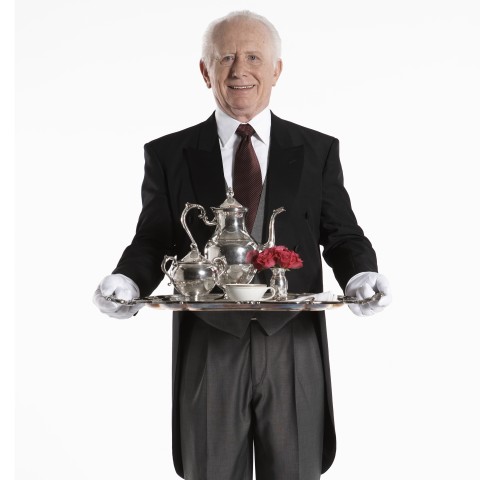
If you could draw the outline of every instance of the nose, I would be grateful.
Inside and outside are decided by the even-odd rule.
[[[235,58],[233,65],[231,67],[230,72],[230,76],[233,78],[238,78],[246,75],[247,73],[247,63],[245,59],[242,55],[237,55]]]

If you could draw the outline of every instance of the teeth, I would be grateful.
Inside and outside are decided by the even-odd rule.
[[[235,89],[248,89],[253,88],[253,85],[249,85],[247,86],[230,86],[230,88]]]

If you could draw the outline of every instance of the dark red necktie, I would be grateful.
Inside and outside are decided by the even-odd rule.
[[[240,124],[235,132],[242,137],[237,151],[235,157],[233,172],[233,184],[234,196],[243,206],[248,208],[246,219],[247,231],[252,231],[262,191],[262,178],[260,165],[251,141],[251,136],[256,132],[250,124]]]

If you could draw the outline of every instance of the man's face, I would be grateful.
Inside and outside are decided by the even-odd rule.
[[[268,106],[272,88],[276,83],[280,75],[282,67],[281,60],[274,61],[271,38],[267,29],[262,23],[254,20],[238,19],[219,25],[214,33],[214,45],[212,58],[208,65],[200,61],[200,68],[207,86],[212,89],[218,107],[232,117],[242,122],[247,122]]]

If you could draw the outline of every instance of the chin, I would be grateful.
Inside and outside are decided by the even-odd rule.
[[[247,113],[252,112],[256,112],[256,106],[252,106],[251,104],[241,103],[242,102],[238,102],[230,105],[231,110],[234,111],[246,114]]]

